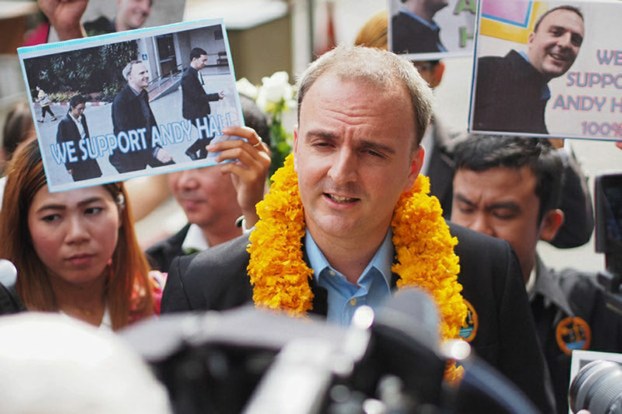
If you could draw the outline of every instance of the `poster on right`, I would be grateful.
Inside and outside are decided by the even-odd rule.
[[[622,14],[622,1],[613,0],[583,1],[481,0],[477,20],[477,35],[474,58],[474,70],[469,121],[470,131],[482,133],[605,140],[619,140],[622,136],[622,29],[618,19]]]

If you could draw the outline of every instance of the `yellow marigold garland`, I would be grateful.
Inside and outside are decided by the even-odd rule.
[[[256,306],[285,311],[293,315],[301,316],[311,309],[313,295],[309,283],[314,271],[303,261],[302,240],[305,233],[304,212],[298,189],[298,182],[293,163],[293,155],[289,155],[282,168],[276,171],[272,178],[273,183],[268,194],[257,206],[259,220],[250,236],[250,243],[247,250],[250,254],[250,261],[247,269],[253,286],[253,299]],[[458,240],[451,236],[447,225],[442,217],[442,211],[437,198],[429,196],[429,178],[420,175],[411,189],[403,193],[396,207],[392,222],[393,238],[397,259],[391,270],[400,276],[397,284],[398,288],[409,286],[421,288],[432,295],[437,304],[441,318],[440,334],[443,340],[458,338],[460,328],[466,317],[467,310],[461,295],[462,286],[458,283],[459,259],[453,250]],[[451,381],[460,377],[461,371],[451,364],[446,369],[446,378]]]

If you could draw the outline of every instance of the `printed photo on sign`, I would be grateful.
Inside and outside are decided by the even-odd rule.
[[[622,12],[622,2],[609,0],[593,1],[569,1],[482,0],[479,7],[474,62],[474,73],[470,112],[470,130],[485,133],[607,140],[619,140],[622,136],[622,98],[619,93],[622,88],[622,49],[619,41],[622,31],[617,18]]]
[[[165,25],[182,21],[186,0],[89,0],[80,19],[86,35],[91,36],[149,27]],[[49,43],[58,41],[58,34],[51,27],[48,38]]]
[[[215,155],[205,150],[209,143],[234,138],[223,135],[223,128],[243,123],[226,33],[221,19],[171,25],[18,49],[31,105],[49,187],[52,192],[123,180],[137,176],[158,174],[216,164]]]
[[[470,56],[473,51],[474,32],[477,2],[472,0],[388,0],[389,18],[389,49],[395,53],[419,60],[431,60],[454,56]]]

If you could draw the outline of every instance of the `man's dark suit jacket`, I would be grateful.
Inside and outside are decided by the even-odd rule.
[[[445,51],[438,47],[442,44],[440,40],[439,31],[435,31],[424,25],[415,19],[404,13],[401,12],[392,17],[392,52],[400,54],[432,53]]]
[[[455,250],[460,258],[461,270],[459,280],[463,287],[463,295],[473,306],[477,314],[478,322],[477,332],[471,344],[479,355],[515,383],[546,414],[554,411],[552,390],[542,353],[537,342],[535,329],[517,259],[507,242],[489,237],[458,226],[450,224],[451,233],[458,238],[459,242]],[[176,259],[171,266],[163,295],[162,313],[204,310],[222,311],[252,302],[252,289],[246,269],[249,261],[249,255],[246,251],[249,236],[245,235],[197,254]],[[314,294],[312,313],[326,316],[327,310],[327,292],[316,285],[312,277],[310,284]],[[398,276],[394,274],[393,287]]]
[[[493,56],[479,57],[477,71],[477,80],[473,110],[473,129],[485,131],[500,131],[549,134],[545,122],[545,110],[548,99],[542,99],[543,90],[547,83],[540,73],[516,51],[512,50],[505,57]]]
[[[100,177],[102,172],[98,163],[95,159],[89,158],[82,160],[82,153],[79,146],[81,138],[78,128],[69,113],[59,122],[56,139],[59,144],[69,141],[73,142],[78,161],[74,162],[67,161],[65,164],[67,170],[71,170],[71,174],[74,181],[76,181]],[[83,113],[80,120],[86,134],[86,138],[90,138],[86,117]]]
[[[145,252],[153,269],[163,272],[168,272],[172,262],[175,258],[187,254],[182,248],[182,245],[187,235],[190,225],[191,224],[186,224],[180,231],[168,238],[159,242],[148,248]]]
[[[204,90],[202,85],[199,80],[197,70],[190,66],[183,73],[181,82],[183,99],[182,104],[182,112],[183,118],[192,121],[198,118],[205,117],[211,113],[210,102],[213,101],[218,101],[220,98],[218,93],[207,94]]]
[[[157,167],[165,165],[155,157],[156,148],[162,148],[159,144],[154,147],[152,144],[152,127],[157,126],[156,120],[148,102],[148,97],[135,94],[129,85],[126,85],[114,98],[112,106],[112,119],[114,134],[117,135],[121,132],[128,132],[134,130],[145,128],[146,148],[133,152],[123,153],[117,148],[109,158],[110,162],[117,170],[120,173],[145,169],[148,165],[152,167]],[[147,110],[144,114],[143,109],[140,99],[145,99]]]

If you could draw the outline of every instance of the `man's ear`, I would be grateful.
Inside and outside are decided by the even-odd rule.
[[[527,44],[531,44],[533,41],[534,35],[535,37],[535,32],[531,32],[528,37],[528,41]]]
[[[549,241],[553,240],[564,221],[564,214],[562,210],[558,209],[553,209],[546,212],[540,224],[540,240]]]
[[[408,178],[408,186],[404,189],[406,190],[411,188],[418,176],[422,168],[425,156],[425,150],[423,146],[419,145],[418,149],[417,149],[415,154],[413,154],[410,167],[410,172]]]
[[[434,64],[431,80],[429,86],[432,88],[436,88],[440,83],[442,79],[445,69],[445,64],[441,61],[439,61],[435,66]]]
[[[297,159],[296,155],[298,148],[298,143],[299,145],[298,138],[298,125],[294,125],[293,136],[293,140],[294,166],[294,170],[297,171]]]

